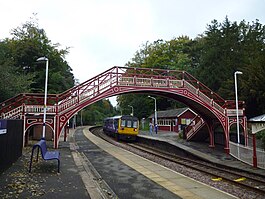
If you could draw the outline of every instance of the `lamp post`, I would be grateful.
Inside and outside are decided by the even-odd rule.
[[[237,127],[237,138],[238,144],[240,144],[240,140],[239,129],[239,123],[238,108],[238,102],[237,87],[237,74],[244,74],[240,71],[236,71],[234,74],[235,84],[235,90],[236,106],[236,111]]]
[[[133,116],[134,115],[134,111],[133,106],[129,105],[128,106],[129,108],[130,106],[132,110],[131,115]]]
[[[156,106],[157,108],[156,103],[156,98],[155,98],[151,96],[147,96],[150,98],[154,99],[155,103],[155,111],[154,109],[155,113],[155,127],[157,124],[157,110]]]
[[[44,107],[43,122],[43,126],[42,139],[45,139],[45,134],[46,122],[46,118],[47,102],[47,92],[48,76],[48,58],[45,57],[41,57],[37,59],[37,62],[45,61],[46,63],[46,69],[45,84],[45,88],[44,103]]]
[[[82,114],[82,110],[81,108],[80,115],[80,123],[82,127],[83,125],[83,121]]]

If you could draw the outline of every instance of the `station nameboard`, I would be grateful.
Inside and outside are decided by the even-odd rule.
[[[7,132],[7,120],[0,120],[0,136],[2,134],[6,134]]]

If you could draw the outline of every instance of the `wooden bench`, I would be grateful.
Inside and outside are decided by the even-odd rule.
[[[48,151],[45,139],[41,139],[38,143],[34,144],[33,148],[32,149],[31,157],[30,161],[29,172],[31,172],[32,163],[33,159],[34,152],[37,147],[37,161],[38,163],[39,151],[40,149],[42,157],[45,160],[52,160],[56,159],[58,162],[58,174],[60,171],[60,152],[58,151]]]

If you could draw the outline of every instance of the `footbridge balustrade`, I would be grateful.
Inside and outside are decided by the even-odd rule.
[[[66,91],[60,94],[49,94],[47,104],[47,117],[49,120],[48,124],[53,131],[54,135],[54,147],[58,148],[59,137],[67,123],[78,111],[91,104],[102,99],[126,93],[147,93],[171,98],[179,101],[185,104],[195,111],[201,118],[187,133],[189,139],[198,134],[199,130],[206,124],[208,131],[208,135],[210,138],[210,146],[214,146],[214,127],[218,124],[222,126],[224,132],[225,144],[225,150],[229,153],[229,136],[230,126],[236,123],[236,116],[235,101],[231,100],[225,100],[211,90],[187,72],[183,71],[143,68],[114,67]],[[44,123],[40,117],[43,113],[44,94],[21,94],[1,103],[0,116],[3,119],[17,119],[19,118],[24,120],[24,135],[31,126]],[[239,114],[240,122],[245,135],[246,131],[246,120],[243,102],[239,102]]]

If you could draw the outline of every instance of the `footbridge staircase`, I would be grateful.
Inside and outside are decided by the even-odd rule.
[[[168,70],[145,68],[112,67],[108,70],[68,90],[60,94],[49,94],[47,102],[47,117],[46,124],[53,130],[54,142],[54,147],[58,148],[59,137],[70,119],[78,112],[85,107],[99,100],[113,96],[129,93],[147,93],[171,98],[179,101],[185,104],[195,111],[200,117],[194,119],[195,125],[187,127],[187,139],[190,140],[195,136],[200,134],[200,129],[206,126],[208,130],[207,133],[210,139],[210,146],[214,146],[214,127],[219,124],[223,129],[225,140],[225,150],[229,153],[229,132],[231,125],[236,124],[236,116],[235,101],[225,100],[201,83],[195,78],[185,71]],[[0,119],[20,119],[24,120],[24,135],[29,128],[34,125],[43,125],[42,119],[44,108],[44,94],[24,93],[16,96],[1,103],[0,108]],[[239,113],[240,123],[245,133],[246,129],[246,119],[243,106],[243,102],[239,102]]]

